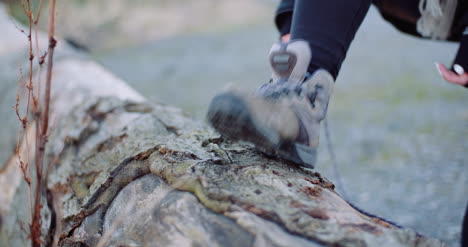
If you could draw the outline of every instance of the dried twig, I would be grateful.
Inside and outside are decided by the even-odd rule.
[[[39,41],[38,32],[38,24],[41,13],[42,6],[43,0],[40,0],[35,19],[33,17],[34,23],[34,28],[36,51],[36,56],[38,59],[38,63],[39,67],[37,75],[37,93],[35,97],[34,92],[33,93],[33,112],[37,113],[39,111],[39,107],[41,87],[41,81],[42,67],[44,63],[45,59],[47,55],[47,52],[44,52],[42,56],[40,53]]]
[[[48,135],[49,123],[50,94],[52,82],[53,58],[54,50],[56,45],[55,34],[55,0],[49,0],[49,10],[48,31],[49,40],[48,51],[41,54],[39,43],[38,24],[41,14],[43,0],[36,0],[40,3],[35,11],[32,6],[31,0],[21,0],[21,5],[28,20],[28,25],[26,31],[18,27],[16,28],[27,35],[28,43],[28,65],[29,69],[27,76],[23,77],[23,72],[20,66],[21,87],[24,87],[27,91],[26,109],[23,116],[20,112],[20,104],[21,98],[19,89],[17,95],[15,109],[16,114],[23,128],[24,134],[28,140],[28,126],[35,126],[34,164],[35,180],[31,177],[32,169],[29,151],[29,143],[25,143],[28,152],[26,160],[18,154],[18,162],[19,166],[29,190],[31,221],[28,234],[33,247],[40,247],[43,243],[41,236],[41,199],[43,195],[43,187],[45,184],[45,177],[43,173],[44,159]],[[45,91],[42,95],[40,86],[41,70],[46,58],[47,60],[47,66]],[[37,82],[33,82],[33,66],[36,58],[39,67]],[[32,112],[35,121],[31,122],[27,119]],[[44,95],[43,102],[40,96]]]
[[[32,36],[32,29],[33,21],[31,4],[30,0],[26,1],[22,0],[21,3],[24,12],[28,19],[28,29],[27,33],[22,29],[20,29],[15,25],[21,32],[27,34],[28,44],[29,66],[28,76],[27,82],[23,75],[22,67],[19,68],[20,72],[20,77],[21,81],[20,85],[25,87],[28,91],[27,95],[27,100],[26,111],[22,117],[19,110],[20,104],[20,90],[18,90],[15,108],[16,114],[22,125],[25,137],[26,143],[25,143],[27,152],[26,157],[28,158],[24,159],[19,152],[19,146],[17,146],[18,160],[19,165],[23,175],[23,177],[28,187],[29,199],[29,206],[31,217],[31,221],[29,234],[30,238],[33,231],[33,200],[32,186],[31,171],[30,161],[28,137],[28,120],[31,98],[33,95],[33,65],[34,57],[33,53]],[[32,245],[39,246],[41,245],[40,234],[37,240],[38,244],[34,244],[35,240],[32,240]]]
[[[35,191],[34,212],[31,227],[31,231],[32,247],[40,247],[41,243],[41,231],[40,212],[42,207],[41,202],[41,197],[43,182],[43,168],[46,145],[48,137],[49,118],[50,98],[52,80],[53,60],[54,50],[56,46],[55,33],[55,0],[49,0],[49,9],[48,32],[49,43],[48,48],[47,66],[45,92],[43,104],[43,111],[41,112],[40,119],[36,124],[39,127],[36,142],[36,162],[35,166],[36,170],[36,179],[37,179]]]

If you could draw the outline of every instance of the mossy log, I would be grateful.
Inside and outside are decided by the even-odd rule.
[[[43,210],[43,237],[46,244],[50,244],[54,235],[59,236],[59,246],[443,246],[442,242],[422,236],[411,230],[402,228],[379,218],[361,212],[342,199],[332,183],[315,171],[305,170],[272,157],[267,157],[250,146],[225,140],[207,126],[184,115],[182,111],[174,107],[148,102],[141,95],[97,64],[72,52],[66,56],[58,56],[54,67],[52,101],[52,123],[47,149],[47,164],[51,164]],[[27,202],[28,193],[15,160],[14,156],[0,174],[0,184],[9,184],[9,193],[2,195],[0,246],[28,246],[26,234],[21,233],[18,221],[27,222],[28,209]],[[59,217],[60,224],[56,224],[54,217]],[[62,191],[60,198],[54,191]]]

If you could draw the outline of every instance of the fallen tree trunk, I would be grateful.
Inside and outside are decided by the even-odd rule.
[[[51,111],[53,122],[47,150],[47,164],[52,164],[47,181],[47,201],[43,210],[43,236],[47,244],[51,244],[54,235],[59,236],[59,246],[443,246],[439,241],[421,236],[410,230],[400,228],[384,220],[361,212],[351,206],[334,191],[334,185],[318,173],[302,169],[277,159],[266,157],[249,146],[235,143],[223,139],[206,126],[187,117],[177,108],[148,102],[137,92],[93,62],[71,56],[56,60],[52,91]],[[0,240],[8,246],[24,246],[27,242],[16,222],[27,218],[27,195],[25,184],[21,182],[5,200]],[[3,170],[11,172],[0,173],[0,183],[18,173],[14,156]],[[60,219],[59,225],[54,222],[55,216]]]

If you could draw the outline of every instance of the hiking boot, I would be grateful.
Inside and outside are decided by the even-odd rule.
[[[263,85],[254,94],[235,89],[228,90],[214,97],[210,104],[208,112],[208,119],[212,126],[223,135],[233,139],[251,142],[260,150],[268,154],[280,157],[306,167],[313,168],[316,160],[317,147],[319,143],[320,123],[325,117],[333,85],[333,78],[326,70],[319,70],[312,74],[306,73],[311,57],[311,51],[307,42],[300,40],[296,40],[289,43],[274,44],[270,52],[270,62],[273,72],[271,81]]]

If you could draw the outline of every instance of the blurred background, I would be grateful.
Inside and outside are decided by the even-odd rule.
[[[330,105],[328,116],[332,141],[344,187],[336,188],[358,207],[429,236],[441,239],[453,246],[458,246],[462,219],[468,198],[468,90],[444,82],[435,69],[434,61],[450,65],[458,47],[456,43],[437,42],[418,39],[400,33],[382,19],[373,7],[360,29],[340,73]],[[128,83],[151,101],[178,106],[188,114],[202,121],[210,99],[227,84],[236,84],[252,90],[268,80],[270,75],[267,57],[271,44],[279,38],[273,24],[273,14],[278,1],[266,0],[112,0],[68,0],[58,2],[58,35],[79,48]],[[333,172],[325,138],[323,134],[316,170],[334,182],[338,179]],[[15,95],[3,90],[0,116],[6,124],[18,124],[13,109]],[[0,131],[0,163],[6,161],[14,146],[16,133]],[[18,1],[4,1],[15,21],[26,22]],[[18,72],[10,69],[1,71],[0,84],[16,83]]]

